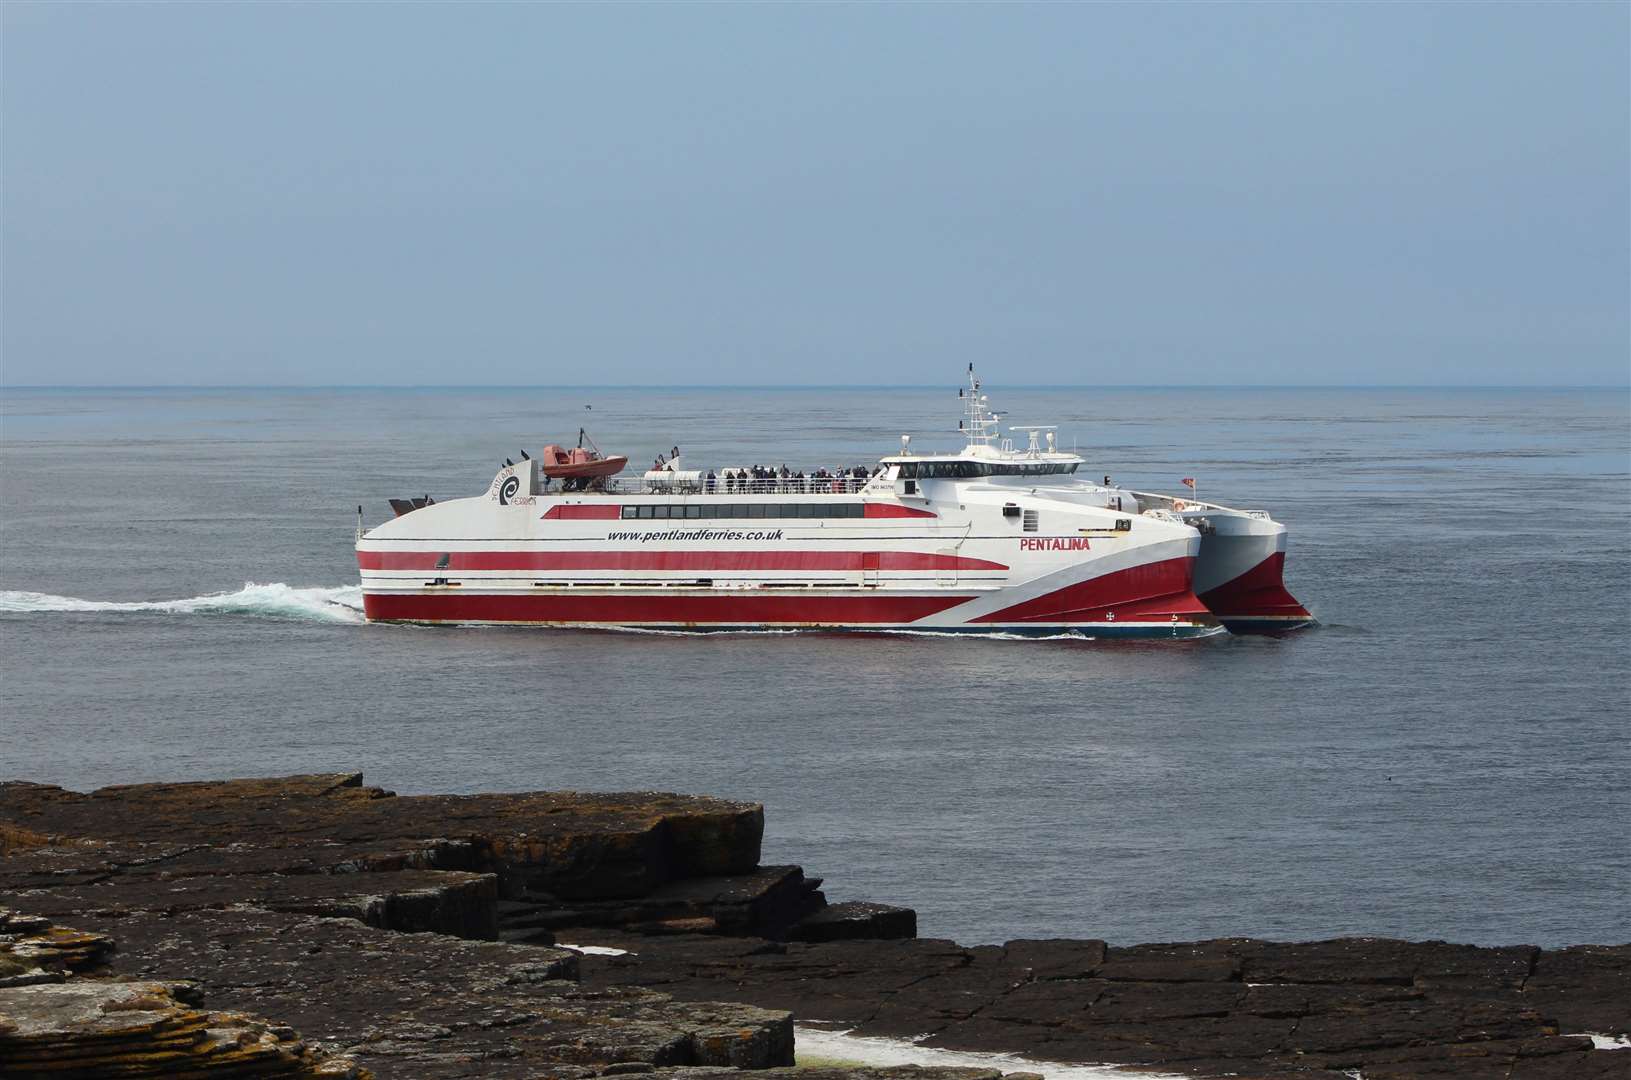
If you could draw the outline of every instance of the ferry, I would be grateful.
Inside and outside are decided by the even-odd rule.
[[[1309,625],[1314,619],[1283,585],[1287,529],[1264,512],[1129,489],[1079,476],[1086,459],[1059,448],[1054,427],[1013,427],[1007,437],[971,364],[959,427],[967,444],[956,453],[915,453],[909,435],[875,466],[813,475],[760,468],[686,469],[677,450],[642,474],[595,478],[587,483],[553,483],[551,461],[506,461],[483,495],[438,502],[428,497],[391,501],[396,517],[365,530],[359,506],[356,548],[366,618],[378,622],[704,630],[818,629],[1185,639],[1223,633],[1279,633]]]

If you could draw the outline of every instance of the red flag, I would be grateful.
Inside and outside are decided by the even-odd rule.
[[[1180,481],[1192,490],[1195,490],[1196,482],[1194,478],[1184,478]]]

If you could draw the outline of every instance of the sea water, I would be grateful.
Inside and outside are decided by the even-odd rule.
[[[1059,423],[1061,443],[1129,487],[1173,491],[1194,476],[1201,498],[1268,511],[1291,528],[1287,583],[1322,625],[1281,639],[1221,637],[1192,642],[1023,641],[930,635],[684,634],[371,626],[362,622],[352,545],[358,503],[370,525],[389,517],[386,497],[479,495],[503,460],[588,433],[638,466],[678,443],[689,465],[823,467],[876,461],[912,432],[914,449],[955,448],[958,401],[952,389],[4,390],[0,405],[0,775],[82,788],[135,781],[354,769],[401,793],[567,788],[680,790],[762,801],[767,810],[766,862],[795,861],[828,880],[828,894],[915,906],[923,933],[978,944],[1019,936],[1094,936],[1124,942],[1251,934],[1290,940],[1359,933],[1550,945],[1631,938],[1628,630],[1631,602],[1631,410],[1625,390],[991,389],[1011,423]]]

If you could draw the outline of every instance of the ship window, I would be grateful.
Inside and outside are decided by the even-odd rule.
[[[766,504],[756,504],[747,504],[748,513],[747,516],[751,518],[763,518],[767,516],[766,512],[768,508]]]
[[[821,517],[825,516],[823,507],[818,504],[800,504],[798,507],[798,516],[805,518]]]
[[[851,502],[844,505],[845,517],[859,518],[864,517],[864,504],[857,502]]]
[[[903,480],[920,479],[964,479],[998,475],[1006,476],[1017,475],[1030,476],[1075,473],[1079,464],[1063,463],[992,463],[973,461],[904,462],[898,466],[898,477]]]
[[[624,519],[632,519],[637,517],[638,507],[626,505],[621,508],[621,517]]]
[[[1027,509],[1023,511],[1023,531],[1030,532],[1035,532],[1039,531],[1039,515],[1037,510]]]
[[[688,505],[683,508],[685,517],[691,519],[698,519],[702,517],[702,507],[694,505]]]
[[[649,519],[656,516],[656,507],[651,505],[643,505],[636,508],[638,512],[638,517],[644,519]]]

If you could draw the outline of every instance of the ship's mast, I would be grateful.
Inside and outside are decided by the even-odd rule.
[[[965,419],[959,423],[959,427],[968,439],[970,448],[977,446],[989,446],[999,438],[1000,415],[992,412],[988,407],[988,398],[981,393],[981,383],[974,371],[974,366],[971,362],[968,368],[969,388],[959,390],[959,396],[965,400]]]

